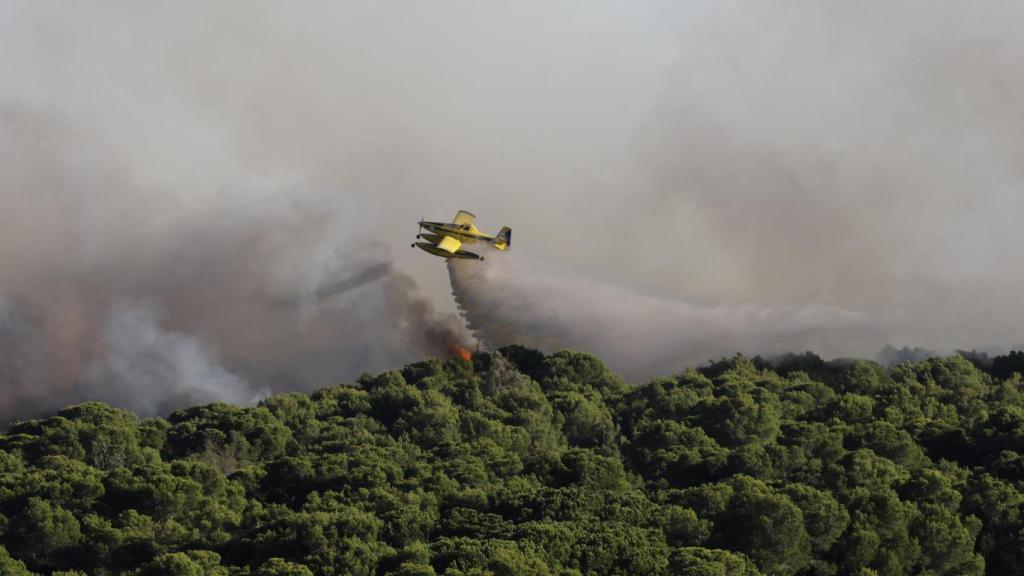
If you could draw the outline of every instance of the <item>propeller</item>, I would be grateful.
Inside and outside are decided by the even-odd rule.
[[[424,219],[421,215],[421,218],[418,224],[418,232],[416,236],[417,239],[420,239],[422,237],[421,233]],[[416,247],[416,243],[412,243],[410,247]]]

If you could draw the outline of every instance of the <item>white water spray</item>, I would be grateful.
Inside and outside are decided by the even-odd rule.
[[[827,356],[860,353],[858,334],[866,335],[873,324],[863,313],[817,304],[794,306],[749,304],[730,306],[705,306],[647,296],[569,276],[540,272],[520,255],[489,249],[485,250],[485,261],[450,260],[448,266],[455,299],[473,334],[492,348],[517,344],[550,352],[567,348],[596,354],[614,370],[633,380],[668,374],[715,358],[740,352],[749,355],[770,355],[808,349]]]

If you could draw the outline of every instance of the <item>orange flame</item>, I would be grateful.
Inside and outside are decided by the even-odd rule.
[[[472,358],[472,353],[467,349],[457,343],[451,343],[448,350],[451,356],[455,358],[460,358],[464,360],[468,361]]]

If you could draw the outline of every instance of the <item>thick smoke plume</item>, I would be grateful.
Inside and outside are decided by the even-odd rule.
[[[455,299],[473,332],[488,346],[525,345],[552,352],[566,347],[593,353],[627,377],[636,380],[669,374],[711,359],[736,353],[771,355],[797,350],[813,350],[832,357],[871,349],[880,330],[876,322],[859,313],[823,305],[784,306],[755,304],[706,306],[652,297],[529,266],[529,258],[485,248],[485,261],[450,260],[448,266]]]
[[[118,166],[115,155],[87,142],[45,116],[24,112],[10,114],[0,144],[5,152],[0,180],[0,421],[29,417],[73,401],[102,400],[149,415],[200,402],[219,400],[247,404],[270,392],[311,389],[420,358],[439,349],[431,340],[434,332],[452,333],[451,320],[434,311],[409,277],[391,269],[389,248],[353,231],[357,203],[343,196],[310,189],[270,194],[257,189],[200,197],[195,202],[138,184]]]
[[[418,218],[447,219],[461,208],[475,212],[487,232],[507,223],[516,231],[514,258],[550,262],[573,272],[544,275],[531,269],[459,294],[473,329],[495,343],[569,344],[604,354],[628,371],[641,359],[668,366],[707,355],[811,347],[822,352],[872,354],[885,344],[939,351],[1014,347],[1024,341],[1024,254],[1024,129],[1023,4],[1015,2],[785,0],[768,5],[720,1],[445,3],[316,2],[293,5],[241,2],[149,4],[110,0],[87,3],[0,2],[0,420],[29,417],[86,396],[158,413],[202,397],[246,402],[266,391],[306,390],[442,352],[450,344],[476,346],[458,318],[442,263],[408,247]],[[537,308],[516,316],[513,296],[493,302],[496,327],[478,316],[494,290],[534,296]],[[878,329],[867,348],[860,335]]]
[[[120,405],[141,414],[166,413],[178,406],[223,401],[246,405],[268,394],[266,390],[253,391],[242,378],[229,372],[214,362],[210,352],[194,337],[164,330],[161,326],[163,311],[153,302],[140,302],[113,306],[103,329],[101,356],[95,359],[82,376],[82,382],[75,392],[85,398],[107,398]]]

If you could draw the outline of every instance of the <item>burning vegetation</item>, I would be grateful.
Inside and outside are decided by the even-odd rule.
[[[456,358],[468,361],[472,358],[472,352],[456,342],[450,343],[448,348],[449,352],[449,357]]]

